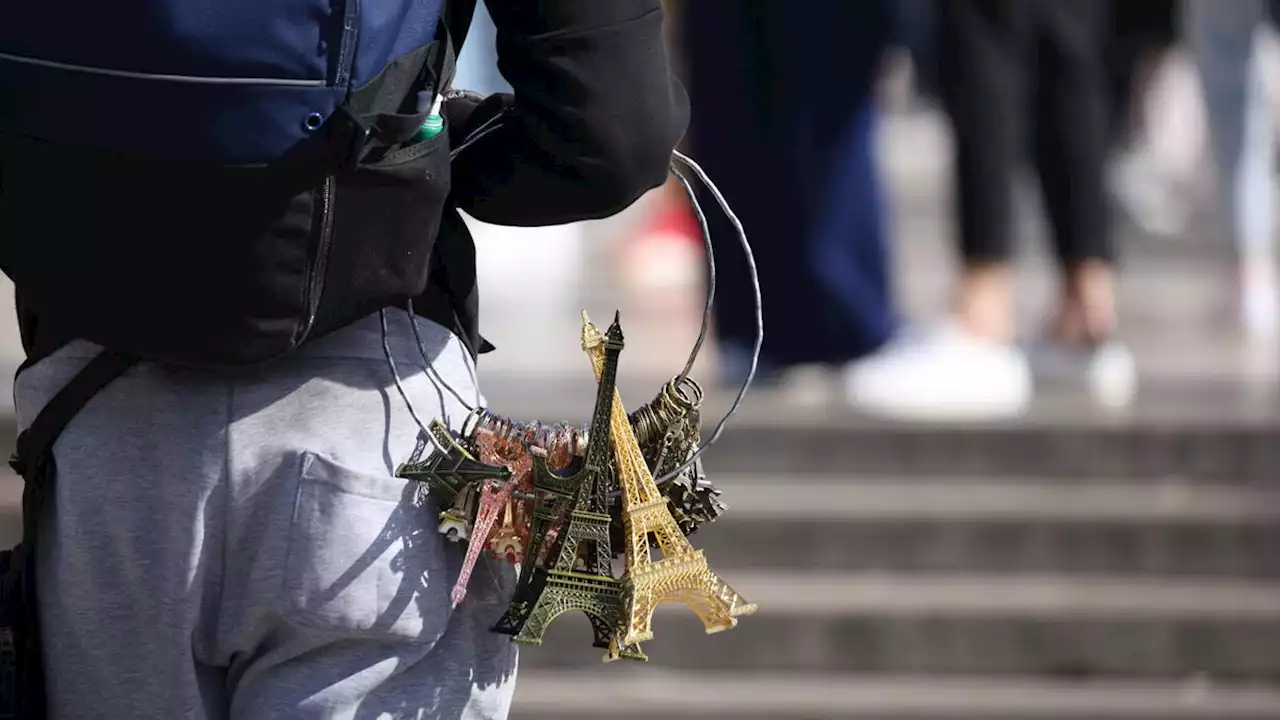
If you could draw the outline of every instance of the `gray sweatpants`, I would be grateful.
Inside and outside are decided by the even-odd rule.
[[[392,383],[376,315],[312,344],[296,355],[233,379],[152,364],[139,364],[109,386],[76,417],[54,448],[59,477],[40,529],[39,598],[53,720],[224,718],[370,719],[505,718],[513,689],[517,656],[509,638],[488,632],[510,595],[515,573],[503,562],[480,560],[464,603],[451,611],[449,595],[465,550],[438,535],[435,507],[413,508],[410,485],[391,474],[414,447],[417,428]],[[445,413],[456,428],[467,410],[429,382],[405,312],[388,312],[390,344],[408,394],[424,423]],[[98,350],[78,342],[21,374],[16,389],[19,425],[27,426],[42,406]],[[438,325],[419,321],[435,369],[471,404],[477,393],[459,341]]]

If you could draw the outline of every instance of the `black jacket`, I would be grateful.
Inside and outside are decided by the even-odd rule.
[[[459,154],[452,167],[453,204],[481,221],[506,226],[550,225],[607,217],[625,209],[647,191],[665,183],[672,152],[685,131],[689,114],[686,92],[673,77],[663,34],[661,0],[486,0],[487,7],[498,30],[498,66],[515,93],[480,99],[458,98],[447,106],[454,148],[474,130],[501,112],[509,113],[502,127]],[[492,348],[479,336],[474,247],[466,228],[455,212],[448,212],[443,222],[430,286],[417,305],[421,314],[454,329],[478,353]],[[464,38],[475,0],[455,0],[455,38]]]
[[[681,86],[673,80],[662,32],[663,16],[660,0],[487,0],[486,4],[498,30],[498,66],[514,91],[514,96],[495,96],[479,107],[461,127],[464,133],[505,107],[513,113],[501,128],[461,154],[453,169],[453,186],[458,207],[480,220],[498,225],[550,225],[609,216],[632,204],[641,194],[665,182],[671,152],[683,134],[688,117],[688,101]]]
[[[672,76],[662,30],[663,16],[660,0],[487,0],[486,4],[498,30],[498,64],[515,93],[482,99],[458,98],[447,107],[454,144],[498,113],[507,113],[502,126],[459,154],[452,167],[452,206],[488,223],[512,226],[550,225],[606,217],[626,208],[647,191],[665,183],[671,152],[684,132],[688,117],[688,99]],[[453,329],[477,352],[486,349],[478,331],[474,246],[456,210],[448,210],[443,217],[429,287],[417,303],[419,313]],[[23,308],[19,297],[19,314],[30,363],[64,343]],[[455,43],[463,40],[476,0],[452,0],[450,11]]]

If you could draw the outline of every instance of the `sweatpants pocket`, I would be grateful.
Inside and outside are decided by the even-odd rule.
[[[313,453],[305,453],[302,459],[286,558],[283,609],[285,618],[294,624],[344,636],[377,637],[432,644],[443,634],[450,615],[449,591],[453,579],[448,576],[445,552],[432,509],[414,506],[415,485],[395,477],[360,473]]]

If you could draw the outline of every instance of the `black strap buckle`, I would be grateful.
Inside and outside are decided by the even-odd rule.
[[[331,152],[340,170],[350,170],[357,166],[372,148],[373,127],[353,114],[345,107],[339,107],[325,123],[325,130]]]

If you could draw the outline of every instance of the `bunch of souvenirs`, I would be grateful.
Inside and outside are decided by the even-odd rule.
[[[704,556],[686,538],[724,512],[719,491],[705,479],[698,453],[702,389],[683,374],[669,381],[652,401],[628,415],[616,390],[618,359],[625,343],[618,319],[603,333],[583,314],[582,348],[589,358],[599,386],[591,422],[583,426],[515,421],[482,409],[473,412],[459,434],[435,421],[397,475],[421,483],[420,500],[433,497],[439,512],[439,531],[452,540],[467,543],[466,561],[452,594],[455,605],[463,600],[472,569],[483,552],[519,566],[519,582],[507,610],[492,629],[525,644],[539,644],[547,625],[563,612],[585,612],[594,628],[594,645],[608,650],[604,659],[646,659],[639,645],[652,637],[652,612],[662,602],[682,602],[699,615],[709,633],[727,629],[755,609],[710,569]],[[615,576],[613,559],[623,558],[621,575]]]

